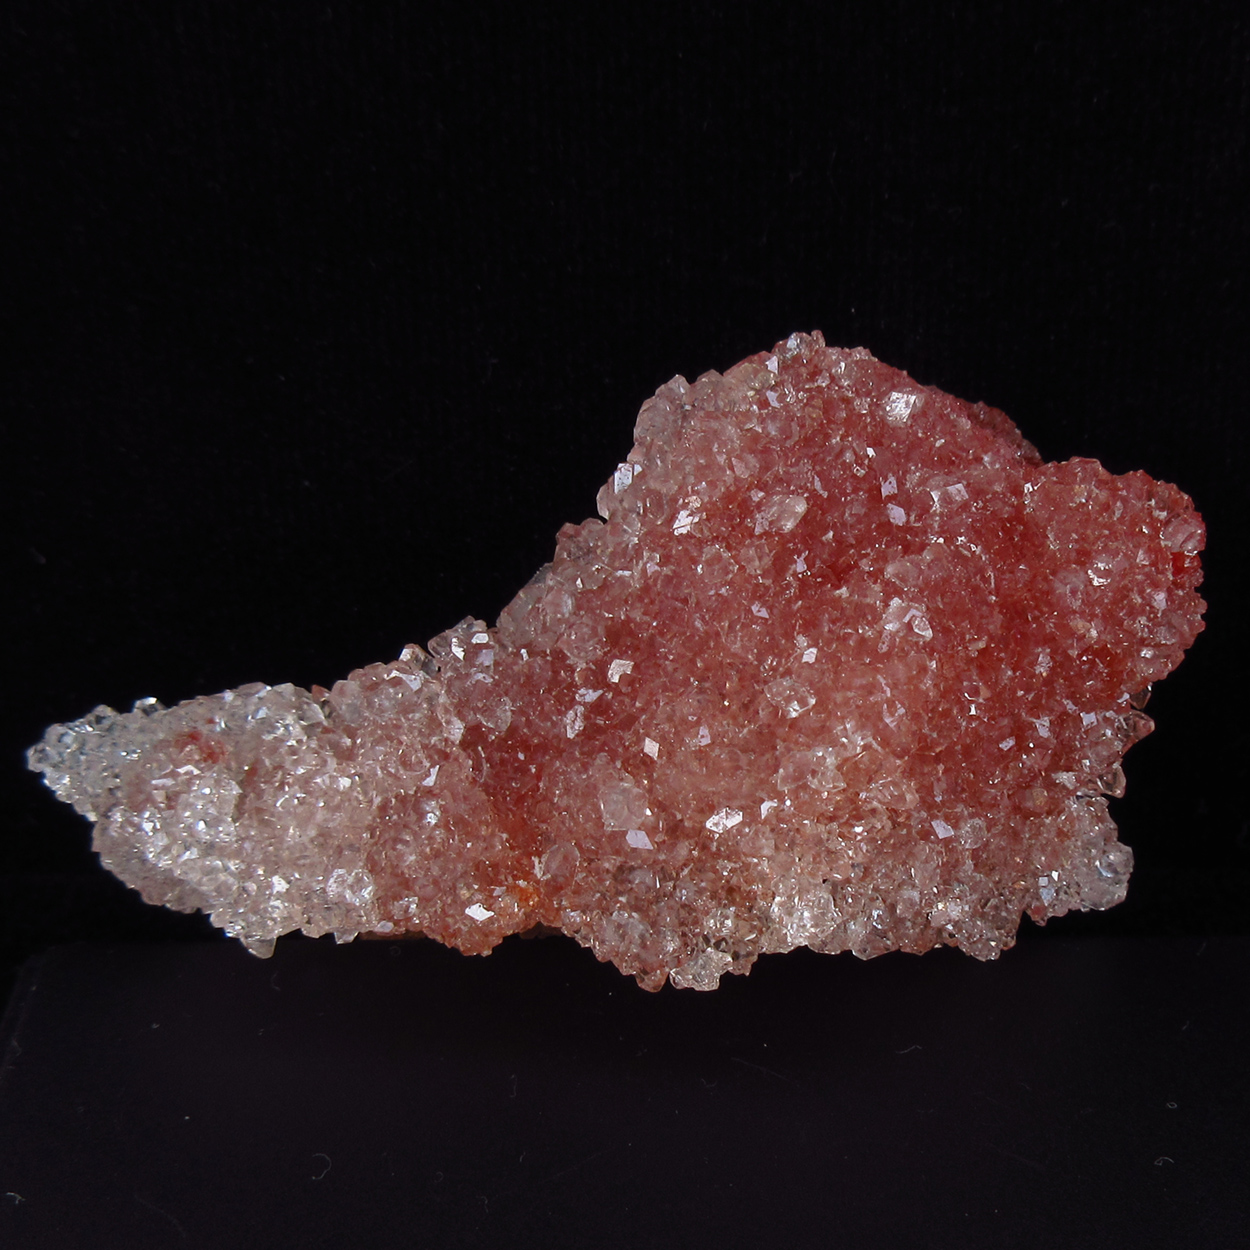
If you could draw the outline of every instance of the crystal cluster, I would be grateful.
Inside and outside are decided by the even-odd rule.
[[[861,350],[828,349],[820,335],[797,335],[721,374],[671,381],[641,408],[634,449],[598,495],[600,518],[562,528],[554,556],[491,626],[471,618],[395,660],[361,669],[329,689],[255,685],[165,708],[149,698],[124,715],[102,707],[78,722],[52,727],[29,759],[54,790],[94,822],[102,862],[151,902],[203,911],[261,955],[284,933],[423,933],[474,954],[537,924],[561,929],[642,982],[708,989],[770,950],[922,951],[944,942],[989,959],[1011,944],[1020,920],[1114,905],[1124,897],[1132,853],[1118,841],[1105,796],[1122,793],[1121,756],[1153,726],[1139,706],[1199,632],[1201,522],[1184,493],[1137,472],[1115,477],[1089,459],[1046,465],[1001,412],[923,387]]]

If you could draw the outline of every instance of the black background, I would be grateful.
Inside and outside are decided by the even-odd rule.
[[[673,374],[724,368],[800,328],[869,350],[923,382],[1004,408],[1047,457],[1094,456],[1117,473],[1139,467],[1190,492],[1208,522],[1207,630],[1149,707],[1160,728],[1128,757],[1129,797],[1112,806],[1139,865],[1122,908],[1054,922],[1050,933],[1209,937],[1250,932],[1250,832],[1245,815],[1247,270],[1250,29],[1241,4],[685,4],[668,6],[136,3],[11,3],[0,21],[4,57],[1,219],[9,252],[0,284],[6,613],[17,626],[3,701],[0,944],[6,974],[48,944],[74,939],[208,939],[207,922],[148,909],[94,864],[87,826],[22,770],[22,753],[49,723],[153,693],[167,703],[255,680],[324,684],[472,614],[491,619],[551,552],[558,525],[592,514],[595,491],[627,451],[639,404]],[[521,962],[567,959],[556,941],[525,946]]]

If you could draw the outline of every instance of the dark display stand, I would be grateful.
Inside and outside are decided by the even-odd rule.
[[[396,1246],[541,1248],[726,1246],[987,1248],[1232,1247],[1246,1243],[1250,1156],[1247,1142],[1250,940],[1060,939],[1046,934],[985,966],[952,952],[872,961],[799,955],[765,960],[748,980],[731,979],[717,994],[645,994],[562,939],[508,943],[488,960],[468,960],[428,943],[282,943],[273,961],[255,961],[235,945],[66,946],[29,968],[8,1022],[7,1057],[0,1083],[1,1244],[17,1248],[88,1246],[381,1250]]]

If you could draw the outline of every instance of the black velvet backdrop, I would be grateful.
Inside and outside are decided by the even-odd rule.
[[[1149,707],[1160,728],[1128,756],[1129,795],[1113,809],[1138,862],[1127,904],[1108,914],[1066,917],[1044,934],[1246,934],[1250,836],[1245,813],[1247,273],[1250,27],[1233,3],[485,5],[65,2],[10,3],[0,23],[4,269],[0,275],[6,612],[13,621],[3,711],[4,816],[0,860],[0,946],[9,973],[29,954],[69,938],[206,938],[207,923],[147,908],[94,864],[87,826],[23,772],[21,753],[52,722],[154,693],[166,703],[255,680],[323,684],[473,614],[491,619],[550,553],[558,525],[593,514],[596,489],[628,449],[638,405],[672,375],[724,368],[798,329],[820,328],[831,344],[864,346],[923,382],[1004,408],[1049,459],[1093,455],[1117,473],[1139,467],[1190,492],[1208,521],[1207,630]],[[537,942],[526,959],[563,958]]]

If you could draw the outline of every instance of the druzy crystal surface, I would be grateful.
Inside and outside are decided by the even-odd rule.
[[[203,911],[262,955],[283,932],[425,934],[475,954],[536,925],[560,928],[652,989],[666,981],[707,990],[771,950],[923,951],[944,942],[989,959],[1011,944],[1021,919],[1114,905],[1124,897],[1132,853],[1118,842],[1105,797],[1123,792],[1122,754],[1153,727],[1139,706],[1199,632],[1201,522],[1184,493],[1137,472],[1115,477],[1089,459],[1046,465],[1003,413],[926,388],[862,350],[827,349],[820,335],[797,335],[727,372],[671,381],[641,408],[633,450],[598,495],[600,518],[562,528],[554,557],[490,626],[474,618],[325,689],[254,685],[165,709],[153,700],[51,728],[29,758],[56,792],[94,822],[101,861],[151,902]]]

